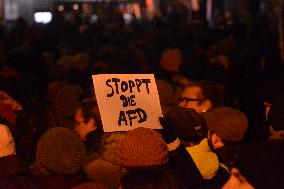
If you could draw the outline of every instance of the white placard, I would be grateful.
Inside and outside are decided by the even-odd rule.
[[[134,129],[138,127],[142,127],[156,129],[161,129],[161,126],[159,122],[159,117],[162,117],[162,113],[160,105],[159,97],[155,79],[153,74],[100,74],[92,76],[96,96],[104,129],[105,132],[126,131]]]

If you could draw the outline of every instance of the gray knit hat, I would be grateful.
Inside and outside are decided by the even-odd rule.
[[[84,145],[80,140],[78,136],[71,130],[66,128],[60,127],[56,127],[49,130],[44,134],[42,136],[39,141],[37,145],[36,156],[36,162],[43,166],[47,170],[56,173],[67,175],[71,175],[77,173],[82,167],[83,162],[85,158],[86,153],[86,149]]]

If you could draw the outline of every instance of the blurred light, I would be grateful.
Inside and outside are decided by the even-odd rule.
[[[211,24],[213,24],[212,20],[212,16],[213,2],[212,0],[208,0],[207,2],[206,9],[206,18],[210,26],[214,26]]]
[[[153,11],[154,9],[154,4],[153,0],[146,0],[146,2],[145,0],[146,6],[148,10],[149,11]]]
[[[91,16],[91,6],[87,3],[83,3],[82,6],[82,12],[84,16]]]
[[[19,11],[20,7],[19,7],[17,2],[12,1],[8,1],[6,2],[5,0],[4,5],[4,14],[5,20],[16,20],[19,16]]]
[[[34,15],[34,19],[36,23],[39,23],[46,24],[50,22],[51,22],[52,18],[52,16],[51,12],[36,12]]]
[[[59,5],[58,7],[58,11],[62,12],[63,10],[64,12],[64,6],[63,5]]]
[[[133,8],[134,13],[136,18],[140,18],[141,16],[141,11],[139,3],[134,3]]]
[[[128,13],[124,14],[123,13],[123,17],[126,24],[130,24],[132,20],[132,15]]]
[[[96,23],[98,20],[98,16],[95,14],[94,13],[91,17],[91,23]]]
[[[191,1],[192,5],[191,3],[192,9],[194,11],[199,11],[200,9],[199,1],[197,0],[193,0]]]
[[[78,10],[79,9],[79,5],[77,4],[73,4],[73,10]]]

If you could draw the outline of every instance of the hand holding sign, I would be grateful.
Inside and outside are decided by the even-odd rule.
[[[155,129],[160,129],[161,127],[157,118],[162,116],[158,93],[155,81],[154,75],[150,74],[101,74],[99,75],[94,75],[93,80],[95,91],[105,132],[120,131],[126,131],[134,129],[138,127],[143,127]]]

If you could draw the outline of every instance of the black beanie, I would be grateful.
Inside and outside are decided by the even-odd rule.
[[[166,114],[165,118],[169,124],[172,128],[176,136],[177,136],[182,140],[188,142],[200,142],[202,139],[207,137],[207,133],[208,131],[206,126],[206,122],[202,115],[196,112],[195,110],[187,108],[177,106],[172,109]]]
[[[74,131],[67,128],[59,127],[54,128],[50,129],[45,133],[41,137],[37,145],[36,156],[36,162],[43,166],[47,170],[57,174],[70,175],[78,173],[82,168],[86,153],[86,149],[84,145]]]

